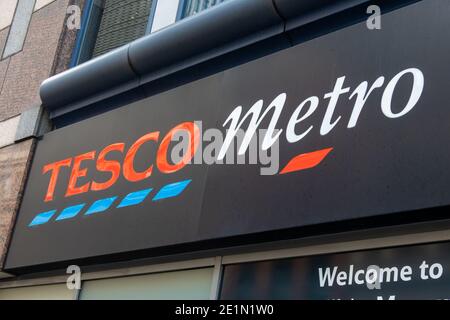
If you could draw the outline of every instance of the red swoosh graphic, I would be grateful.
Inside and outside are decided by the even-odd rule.
[[[286,166],[281,170],[280,174],[284,174],[293,172],[312,168],[316,166],[321,163],[324,159],[334,148],[325,148],[327,149],[318,150],[313,152],[301,154],[296,156],[290,160]]]

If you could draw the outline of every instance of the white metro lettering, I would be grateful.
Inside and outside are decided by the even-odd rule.
[[[239,130],[247,119],[251,118],[238,152],[238,156],[245,154],[251,140],[264,118],[270,114],[271,116],[267,130],[262,142],[262,150],[268,150],[280,137],[284,130],[277,128],[277,124],[286,102],[287,94],[281,93],[263,110],[264,101],[259,99],[244,115],[242,106],[235,107],[223,124],[223,128],[229,125],[225,139],[218,155],[218,161],[222,160]],[[384,89],[380,103],[382,113],[388,118],[399,118],[410,112],[418,102],[422,94],[424,86],[424,74],[417,68],[409,68],[400,72],[389,81]],[[318,96],[311,96],[299,104],[292,114],[286,128],[285,133],[286,140],[290,143],[296,143],[308,135],[313,130],[314,125],[301,129],[297,129],[301,123],[311,116],[318,108],[320,102]],[[319,130],[321,135],[326,135],[331,132],[342,118],[342,116],[335,116],[338,102],[341,95],[349,93],[352,89],[344,85],[345,75],[337,79],[333,90],[322,97],[328,100],[327,108]],[[366,102],[373,91],[382,87],[385,82],[385,77],[380,76],[371,85],[366,81],[359,84],[349,96],[349,100],[355,99],[352,111],[346,127],[351,128],[356,126],[360,115]],[[392,101],[397,84],[405,75],[412,75],[413,83],[407,104],[398,112],[392,111]]]

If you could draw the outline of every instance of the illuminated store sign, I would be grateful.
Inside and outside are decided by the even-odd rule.
[[[132,183],[150,179],[155,164],[158,171],[163,174],[170,174],[178,171],[190,163],[197,151],[200,140],[200,130],[195,122],[184,122],[171,129],[161,140],[159,131],[149,132],[138,138],[129,148],[122,142],[116,142],[106,146],[100,151],[95,150],[47,164],[42,169],[42,174],[50,176],[44,202],[53,202],[59,174],[62,170],[69,170],[70,174],[64,197],[68,198],[88,192],[97,192],[109,189],[116,183],[121,175],[127,181]],[[271,114],[268,127],[261,139],[261,150],[269,150],[277,141],[285,129],[276,129],[288,95],[284,93],[279,95],[263,110],[264,101],[260,100],[253,105],[244,115],[240,106],[233,110],[223,124],[227,134],[218,151],[217,161],[223,161],[233,143],[238,142],[237,155],[245,155],[263,120]],[[402,117],[412,110],[419,100],[424,88],[424,76],[418,68],[411,68],[398,73],[387,85],[381,98],[381,109],[386,117],[394,119]],[[290,143],[297,143],[313,129],[313,124],[301,134],[296,133],[296,126],[313,114],[320,104],[317,96],[312,96],[301,102],[289,118],[285,138]],[[350,88],[343,88],[345,76],[337,80],[332,92],[323,95],[329,102],[320,129],[320,135],[327,135],[338,123],[342,116],[333,116],[341,94],[349,93]],[[334,148],[329,148],[295,155],[279,173],[284,174],[316,167]],[[368,88],[368,81],[362,82],[350,95],[350,99],[356,97],[347,128],[355,127],[360,114],[371,92],[384,83],[384,77],[380,77]],[[392,111],[392,99],[396,85],[403,76],[412,75],[413,85],[407,104],[398,112]],[[145,143],[157,144],[156,159],[144,170],[138,172],[135,168],[134,159]],[[185,149],[181,160],[174,163],[170,161],[170,146],[175,140],[175,135],[182,131],[188,134],[187,143],[189,147]],[[158,200],[179,194],[189,184],[190,180],[186,180],[181,183],[169,184],[162,189],[154,199]],[[119,204],[118,208],[142,202],[152,189],[147,189],[128,194]],[[118,197],[111,197],[94,202],[87,211],[87,215],[107,210]],[[95,170],[111,175],[108,180],[100,182],[89,179],[90,175],[87,168],[81,167],[89,161],[95,161]],[[84,208],[85,204],[79,204],[63,209],[56,220],[62,220],[72,218]],[[30,223],[30,227],[48,222],[58,211],[52,210],[38,214]],[[248,119],[248,126],[243,132],[242,142],[237,140],[237,133]],[[120,153],[120,160],[107,160],[110,153]],[[77,183],[83,178],[87,180],[82,186]]]
[[[450,111],[448,59],[450,55],[450,43],[446,40],[450,22],[444,15],[436,17],[436,8],[425,1],[383,15],[383,30],[369,31],[363,22],[297,45],[293,47],[55,131],[44,136],[38,143],[6,262],[6,269],[10,270],[80,259],[102,259],[150,255],[157,249],[172,248],[183,251],[185,245],[199,249],[211,242],[233,237],[233,241],[245,240],[252,234],[285,230],[299,230],[307,226],[361,218],[397,215],[407,220],[409,211],[449,205],[450,157]],[[261,163],[249,161],[226,164],[229,150],[234,157],[251,157],[254,140],[273,162],[270,169],[263,172]],[[187,135],[187,145],[177,160],[173,158],[178,133]],[[215,155],[223,164],[204,161],[207,153]],[[410,17],[419,14],[424,18],[412,24]]]

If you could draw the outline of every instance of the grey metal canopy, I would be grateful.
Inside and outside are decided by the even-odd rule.
[[[183,20],[166,28],[137,40],[48,79],[41,84],[40,91],[43,106],[49,110],[53,117],[70,112],[139,86],[148,83],[203,62],[274,36],[282,34],[311,22],[361,4],[368,0],[231,0],[194,16]]]

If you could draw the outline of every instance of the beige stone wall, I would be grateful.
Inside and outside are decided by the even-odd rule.
[[[22,196],[23,187],[28,166],[31,158],[33,145],[33,138],[29,140],[6,147],[0,149],[0,265],[3,265],[4,256],[6,252],[5,247],[7,245],[15,214]]]

